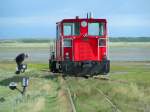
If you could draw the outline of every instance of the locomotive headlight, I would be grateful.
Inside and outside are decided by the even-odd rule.
[[[66,52],[65,55],[65,59],[67,60],[71,59],[69,57],[69,52]]]
[[[69,53],[67,52],[64,54],[67,56],[69,56]]]

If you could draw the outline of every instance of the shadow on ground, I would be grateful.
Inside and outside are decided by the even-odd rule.
[[[50,79],[51,80],[59,78],[58,77],[58,75],[54,75],[50,74],[48,75],[47,75],[40,77],[48,80]]]
[[[24,76],[15,76],[8,78],[0,81],[0,85],[3,86],[8,86],[10,82],[14,82],[19,83],[17,82],[22,82],[23,77],[26,77]]]

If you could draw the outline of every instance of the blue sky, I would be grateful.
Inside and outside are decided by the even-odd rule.
[[[150,0],[0,0],[0,39],[3,38],[39,38],[43,37],[46,38],[50,38],[55,37],[56,32],[55,29],[55,23],[60,20],[64,18],[74,18],[75,16],[86,17],[86,13],[88,12],[92,12],[94,18],[106,18],[108,22],[109,34],[109,36],[133,36],[131,37],[138,36],[150,36]]]

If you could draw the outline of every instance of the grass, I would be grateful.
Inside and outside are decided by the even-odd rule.
[[[150,108],[150,95],[149,97],[150,91],[150,75],[149,62],[112,62],[111,64],[111,68],[110,77],[112,81],[104,80],[100,80],[96,79],[94,80],[90,78],[91,79],[77,78],[69,78],[68,81],[69,84],[74,97],[74,101],[79,112],[92,112],[90,111],[99,112],[111,112],[115,109],[112,106],[98,90],[99,89],[103,91],[104,93],[117,108],[122,112],[149,112]],[[122,82],[127,82],[125,83],[120,83]]]
[[[16,65],[5,62],[7,63],[1,63],[0,66],[0,112],[27,112],[25,111],[32,112],[50,112],[59,111],[57,97],[59,87],[59,83],[54,79],[48,76],[49,74],[48,72],[44,72],[40,70],[47,69],[47,65],[43,64],[29,64],[29,68],[31,68],[26,73],[19,75],[15,75],[14,73],[15,69],[14,68],[15,66]],[[26,96],[22,96],[20,92],[16,90],[13,91],[8,88],[8,86],[9,82],[13,81],[18,83],[18,87],[21,91],[21,88],[22,90],[21,83],[23,77],[29,77],[29,86],[25,95]]]
[[[21,43],[15,42],[17,43],[0,43],[0,47],[3,48],[14,47],[14,48],[18,47],[25,48],[38,48],[36,47],[44,48],[49,46],[49,43]]]
[[[69,101],[66,91],[60,82],[61,82],[59,77],[56,77],[52,76],[48,70],[48,66],[47,64],[39,63],[32,63],[28,64],[28,69],[25,73],[18,75],[14,74],[16,65],[10,61],[6,62],[3,61],[3,63],[0,63],[0,112],[27,112],[25,111],[32,112],[60,112],[58,111],[65,112],[70,112],[70,105],[68,101]],[[18,88],[21,92],[22,90],[22,82],[21,82],[23,77],[29,77],[29,85],[26,92],[24,96],[17,90],[10,90],[8,86],[10,82],[16,82],[18,85],[17,89]]]
[[[150,68],[150,61],[112,61],[111,64],[111,68],[110,77],[112,81],[95,79],[91,78],[87,79],[83,78],[72,78],[74,77],[67,78],[67,83],[71,91],[72,97],[78,112],[110,112],[117,111],[114,108],[98,90],[102,90],[104,93],[116,107],[118,109],[122,112],[149,112],[150,108]],[[28,70],[24,74],[18,75],[14,74],[16,65],[13,60],[2,60],[1,58],[0,63],[0,112],[26,112],[24,111],[33,112],[69,112],[69,107],[67,99],[67,94],[65,90],[65,86],[61,82],[59,78],[52,77],[48,71],[48,64],[40,61],[32,62],[28,62]],[[4,51],[1,53],[6,53],[10,51],[10,55],[15,52],[16,53],[19,51],[34,51],[42,53],[43,49],[49,50],[49,45],[46,43],[33,43],[35,44],[29,43],[0,43],[0,51]],[[19,91],[15,90],[13,91],[8,88],[8,84],[12,81],[17,82],[19,90],[21,87],[21,81],[24,76],[29,77],[29,85],[26,92],[25,96],[22,96]],[[129,48],[134,45],[141,49],[150,48],[150,43],[143,44],[145,43],[124,43],[118,42],[120,43],[109,43],[114,50],[118,47],[124,48],[122,47]],[[13,48],[10,50],[9,48]]]
[[[131,47],[132,49],[133,45],[135,47],[141,48],[145,48],[150,47],[150,42],[109,42],[111,48],[112,47],[116,47],[114,48],[119,47],[121,48],[124,47],[122,48],[127,47]]]

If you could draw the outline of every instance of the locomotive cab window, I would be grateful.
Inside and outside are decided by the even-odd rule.
[[[63,32],[64,36],[66,36],[79,35],[80,33],[80,25],[77,21],[76,23],[64,23],[63,26]]]
[[[106,47],[106,39],[104,38],[100,38],[98,44],[99,42],[99,47]]]
[[[56,27],[56,33],[57,41],[59,39],[60,35],[60,29],[58,24]]]
[[[71,39],[64,39],[64,47],[72,47],[72,43]]]
[[[104,35],[104,23],[100,23],[97,22],[93,23],[88,23],[88,35],[96,36],[100,36]]]

